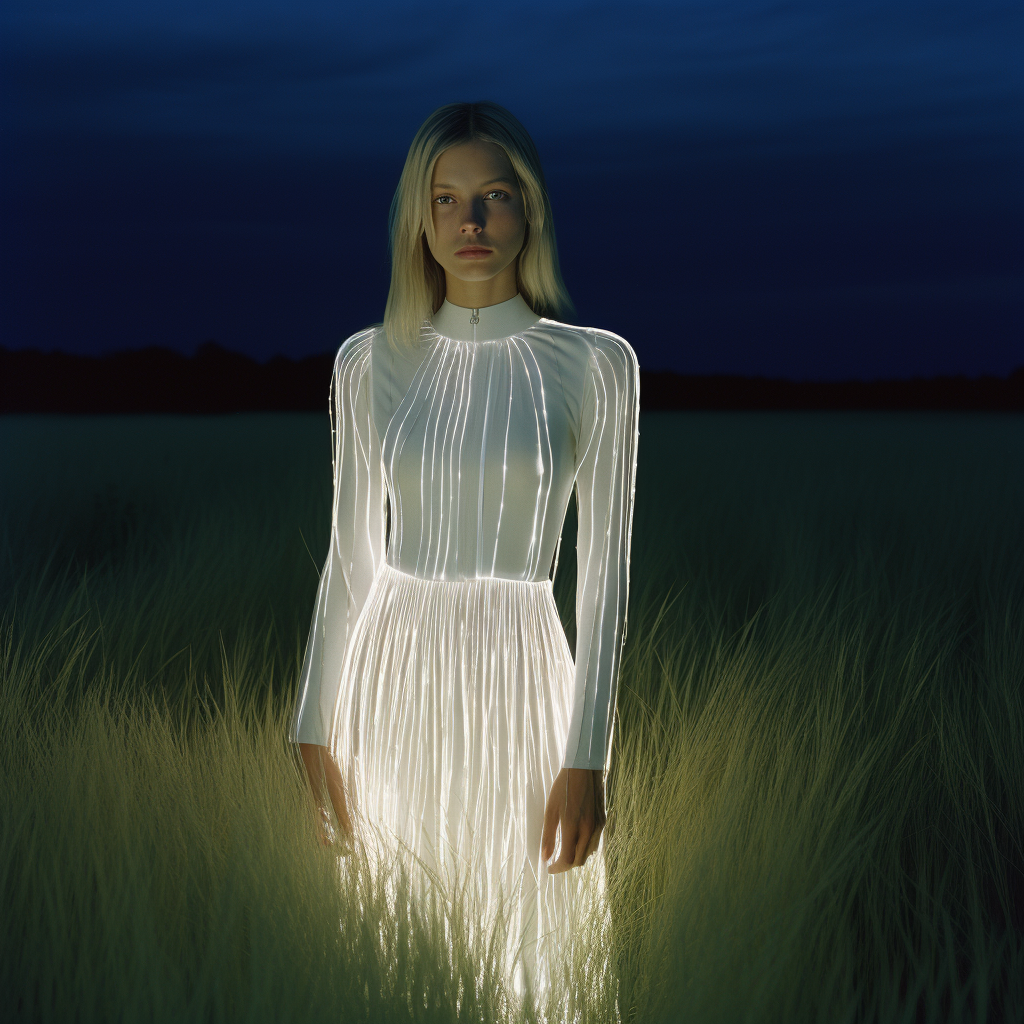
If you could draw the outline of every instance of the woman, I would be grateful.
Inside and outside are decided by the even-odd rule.
[[[334,488],[332,534],[301,674],[292,739],[298,743],[322,814],[325,786],[342,831],[353,832],[353,818],[386,827],[437,873],[458,867],[474,877],[485,899],[513,899],[512,947],[521,939],[528,977],[542,985],[536,941],[567,920],[582,866],[598,850],[605,818],[604,793],[621,650],[625,637],[629,557],[638,427],[639,367],[630,344],[611,332],[567,325],[556,318],[572,308],[559,271],[550,207],[537,150],[523,126],[502,106],[485,102],[449,104],[429,115],[412,142],[389,215],[392,279],[383,322],[349,337],[338,351],[333,378]],[[579,510],[576,656],[571,655],[552,595],[562,523],[574,485]],[[603,885],[601,858],[595,858],[594,885]]]

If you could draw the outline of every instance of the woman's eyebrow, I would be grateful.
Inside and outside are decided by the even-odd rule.
[[[495,183],[502,183],[511,185],[512,181],[503,177],[498,177],[485,182],[481,183],[481,187]],[[457,186],[445,183],[435,183],[432,188],[457,189]]]

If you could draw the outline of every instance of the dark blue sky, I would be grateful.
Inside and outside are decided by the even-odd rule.
[[[1004,373],[1024,363],[1024,149],[1024,6],[1014,2],[763,2],[719,0],[631,3],[542,2],[502,4],[185,2],[6,0],[0,20],[4,86],[3,159],[4,278],[3,345],[95,353],[158,344],[190,353],[206,337],[259,357],[333,350],[348,334],[381,317],[387,292],[386,216],[408,144],[423,117],[443,102],[489,98],[508,106],[534,135],[548,175],[563,268],[581,323],[615,330],[633,343],[643,368],[815,378]]]

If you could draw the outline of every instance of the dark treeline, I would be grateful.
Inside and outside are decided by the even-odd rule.
[[[199,414],[266,411],[326,411],[334,355],[329,353],[297,359],[277,356],[262,364],[245,355],[226,350],[214,342],[204,342],[192,358],[156,346],[98,357],[0,348],[0,413],[186,413]],[[958,376],[896,380],[814,382],[731,376],[691,376],[668,371],[641,371],[641,403],[643,409],[759,410],[778,409],[843,409],[1024,411],[1024,365],[1007,378]]]

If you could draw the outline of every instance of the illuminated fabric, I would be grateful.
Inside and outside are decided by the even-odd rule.
[[[334,488],[331,548],[322,575],[301,674],[292,740],[330,746],[343,771],[356,813],[390,828],[431,864],[443,864],[442,850],[475,866],[486,895],[525,879],[518,903],[523,930],[546,932],[565,911],[580,872],[548,877],[539,850],[547,792],[560,767],[605,769],[611,743],[620,655],[625,636],[630,542],[638,433],[639,374],[636,356],[627,341],[610,332],[539,318],[520,296],[475,311],[444,302],[409,353],[394,353],[378,327],[347,338],[337,354],[332,389]],[[571,655],[551,591],[562,525],[574,485],[578,502],[577,657]]]

